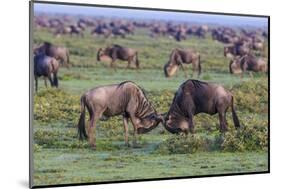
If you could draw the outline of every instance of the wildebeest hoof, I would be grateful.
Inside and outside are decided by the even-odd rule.
[[[92,147],[92,150],[96,151],[96,146],[94,144]]]

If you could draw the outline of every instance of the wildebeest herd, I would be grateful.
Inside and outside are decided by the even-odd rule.
[[[172,133],[194,133],[194,128],[193,117],[199,113],[206,113],[211,115],[219,113],[220,132],[227,132],[226,111],[231,108],[234,125],[237,129],[241,126],[234,105],[234,97],[232,93],[219,84],[210,83],[191,79],[189,79],[180,85],[175,94],[167,113],[160,113],[153,107],[142,88],[137,84],[131,81],[125,81],[117,84],[113,83],[110,85],[99,86],[84,93],[81,98],[81,114],[77,125],[80,139],[89,138],[89,142],[95,150],[96,146],[95,135],[95,128],[98,120],[102,118],[106,118],[114,116],[122,116],[125,135],[125,143],[129,146],[128,135],[128,122],[131,121],[134,129],[134,139],[133,143],[136,144],[136,135],[148,132],[162,123],[167,130]],[[99,18],[94,18],[90,19],[82,18],[74,20],[67,16],[60,18],[50,18],[41,15],[35,17],[34,26],[38,29],[43,28],[52,32],[55,39],[65,35],[69,35],[74,38],[84,37],[84,32],[88,28],[95,37],[114,38],[118,37],[125,38],[129,35],[134,35],[136,28],[145,28],[149,30],[152,38],[166,36],[180,42],[187,39],[191,36],[195,36],[203,39],[203,41],[210,32],[212,39],[225,44],[223,55],[230,59],[228,65],[230,74],[239,74],[243,75],[245,71],[262,72],[268,73],[268,65],[267,60],[264,56],[266,48],[265,40],[268,35],[267,31],[259,30],[233,29],[229,27],[181,24],[169,22],[141,21],[134,21],[123,19],[112,19],[108,20]],[[65,66],[70,69],[71,61],[71,55],[67,47],[63,47],[46,41],[34,47],[34,75],[36,92],[38,89],[38,77],[42,76],[49,79],[51,86],[59,87],[58,76],[59,66]],[[201,58],[205,55],[189,47],[183,48],[174,47],[171,51],[166,63],[163,66],[165,77],[173,77],[179,68],[183,69],[186,78],[188,78],[184,64],[192,64],[192,78],[196,71],[198,79],[202,71],[207,72],[202,66]],[[127,68],[131,68],[132,64],[138,69],[141,69],[141,60],[139,60],[139,56],[142,52],[136,49],[118,44],[113,44],[105,47],[103,46],[96,51],[96,61],[109,62],[111,67],[115,69],[116,60],[129,62]],[[86,109],[89,113],[90,119],[90,124],[87,131],[85,124],[85,119]],[[47,82],[45,78],[45,84],[47,87]]]

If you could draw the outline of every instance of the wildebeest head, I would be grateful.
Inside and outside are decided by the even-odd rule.
[[[42,53],[46,54],[47,49],[51,47],[53,45],[49,42],[43,42],[42,44],[37,47],[33,49],[34,55],[37,55]]]
[[[34,55],[38,55],[43,53],[44,55],[46,51],[46,47],[43,45],[41,45],[33,49],[33,51]]]
[[[161,115],[164,117],[163,124],[166,129],[170,132],[174,134],[177,133],[187,133],[189,126],[188,122],[187,117],[180,114],[178,110],[179,110],[179,107],[177,103],[177,102],[181,100],[176,99],[178,98],[178,94],[182,92],[181,91],[177,91],[179,92],[176,92],[171,106],[168,113]]]
[[[158,114],[155,112],[141,119],[140,120],[140,124],[138,125],[142,125],[137,129],[138,134],[146,133],[158,126],[161,121],[163,124],[164,119],[162,115]]]
[[[176,72],[179,66],[176,64],[172,62],[168,62],[168,63],[164,65],[164,73],[166,77],[170,77],[174,75]]]
[[[138,90],[137,91],[134,95],[136,98],[138,103],[138,107],[135,113],[135,115],[137,118],[138,126],[137,131],[139,134],[148,132],[158,126],[161,121],[163,124],[164,119],[162,115],[157,113],[157,112],[147,98],[144,90],[138,86]]]
[[[100,47],[97,52],[97,61],[100,61],[100,57],[103,51],[102,47],[101,49]]]
[[[188,122],[186,118],[176,116],[176,115],[169,114],[165,117],[164,122],[164,127],[170,132],[174,134],[181,133],[181,132],[186,133],[187,133],[189,127]]]
[[[241,64],[241,57],[236,56],[238,57],[233,57],[230,61],[229,66],[229,70],[231,74],[237,74],[242,73]]]
[[[109,50],[111,50],[107,47],[108,48],[103,49],[105,48],[99,48],[97,54],[97,61],[111,61],[111,59],[109,55],[108,57],[109,53]]]
[[[232,54],[234,49],[233,46],[225,46],[224,49],[224,57],[231,58],[233,58],[233,54]]]
[[[176,72],[178,68],[182,61],[181,62],[180,57],[176,48],[175,50],[173,50],[170,56],[169,62],[164,65],[164,73],[166,77],[170,77],[174,75]]]

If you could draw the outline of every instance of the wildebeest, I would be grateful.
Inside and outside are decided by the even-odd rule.
[[[192,78],[195,70],[198,70],[198,77],[199,77],[201,73],[201,69],[200,54],[197,52],[191,49],[180,49],[176,48],[171,52],[170,57],[168,63],[164,65],[164,73],[166,77],[170,77],[174,75],[176,72],[179,66],[181,66],[184,72],[186,77],[187,77],[186,73],[183,66],[184,62],[186,64],[192,64],[193,69]]]
[[[72,37],[74,33],[77,37],[78,36],[84,37],[83,30],[83,29],[78,26],[74,25],[70,25],[69,28],[70,26],[70,34]]]
[[[234,57],[230,62],[229,66],[230,72],[231,74],[235,74],[242,73],[242,74],[246,71],[263,72],[267,72],[267,62],[265,58],[257,57],[252,54],[248,54],[241,57]]]
[[[234,108],[234,99],[233,95],[222,86],[218,84],[204,82],[196,80],[188,80],[181,84],[175,95],[171,106],[166,116],[165,115],[164,125],[167,130],[172,133],[178,133],[182,132],[186,134],[189,132],[193,133],[194,131],[193,116],[199,113],[206,113],[212,115],[218,113],[219,115],[220,128],[221,132],[227,131],[226,110],[231,107],[234,124],[236,128],[240,127],[239,119]]]
[[[67,66],[68,68],[69,66],[70,61],[69,58],[69,52],[67,48],[54,45],[52,43],[48,42],[44,42],[43,44],[38,47],[34,49],[34,54],[38,54],[43,53],[48,56],[52,57],[58,60],[62,64]]]
[[[34,56],[34,72],[35,82],[35,86],[36,92],[38,89],[38,77],[43,76],[45,81],[45,85],[47,88],[47,83],[46,78],[48,78],[52,86],[58,87],[58,80],[57,75],[59,68],[59,64],[57,60],[55,58],[51,57],[48,56],[42,53],[41,53]]]
[[[125,134],[125,141],[126,145],[129,145],[128,138],[128,119],[130,119],[133,125],[134,131],[134,138],[133,143],[136,144],[136,135],[148,132],[154,128],[159,124],[162,119],[161,115],[158,115],[156,111],[150,103],[145,95],[144,91],[140,87],[134,83],[129,81],[126,81],[119,84],[108,85],[95,88],[89,91],[82,95],[81,100],[81,111],[80,118],[78,124],[78,131],[80,139],[89,138],[89,142],[95,150],[96,145],[95,138],[95,134],[91,134],[95,131],[96,123],[102,116],[109,117],[121,115],[123,116],[123,122]],[[90,118],[90,124],[88,128],[88,135],[85,128],[85,106],[89,112]]]
[[[234,44],[227,46],[224,47],[224,56],[230,58],[232,58],[236,56],[242,56],[246,54],[250,53],[250,48],[243,44],[235,43],[237,44]]]
[[[106,27],[98,26],[92,30],[91,33],[93,36],[96,35],[102,35],[106,38],[108,38],[112,33],[110,29]]]
[[[97,53],[97,61],[99,61],[104,57],[110,58],[110,66],[112,67],[114,66],[114,62],[118,59],[124,61],[128,61],[128,68],[130,67],[132,62],[134,62],[137,68],[141,67],[138,59],[138,54],[137,50],[130,48],[129,48],[114,44],[114,45],[111,46],[106,48],[100,48]]]

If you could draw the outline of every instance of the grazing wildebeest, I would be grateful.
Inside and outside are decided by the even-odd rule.
[[[62,64],[67,66],[68,67],[70,62],[69,61],[69,52],[67,48],[54,45],[53,44],[48,42],[44,42],[43,44],[38,47],[34,49],[34,54],[38,54],[43,53],[58,60]]]
[[[232,94],[222,86],[218,84],[204,82],[196,80],[188,80],[181,84],[175,95],[171,106],[164,120],[164,125],[167,130],[172,133],[178,133],[182,132],[186,134],[189,132],[194,133],[193,116],[199,113],[206,113],[212,115],[218,113],[219,115],[220,129],[221,133],[227,131],[226,110],[231,106],[233,121],[236,128],[241,127],[234,107],[234,98]]]
[[[195,70],[198,70],[198,77],[199,77],[201,73],[201,69],[200,54],[197,52],[191,49],[179,49],[177,48],[173,50],[170,55],[170,58],[167,64],[164,65],[164,73],[166,77],[170,77],[174,75],[176,72],[179,66],[181,66],[184,72],[186,77],[187,77],[186,73],[183,66],[184,62],[186,64],[192,64],[193,69],[192,78]]]
[[[111,61],[110,66],[113,67],[114,65],[114,63],[117,59],[125,61],[128,61],[128,68],[130,67],[132,62],[134,62],[137,68],[141,67],[138,59],[138,52],[134,49],[125,47],[118,45],[115,44],[114,46],[108,47],[104,49],[102,48],[99,49],[97,53],[97,61],[99,61],[104,57],[109,57]]]
[[[134,137],[133,144],[136,144],[136,135],[148,132],[157,126],[163,119],[161,115],[158,115],[156,111],[150,103],[145,95],[144,91],[138,86],[134,82],[126,81],[119,84],[108,85],[95,88],[89,91],[82,95],[81,100],[81,111],[80,118],[78,124],[78,131],[80,139],[89,138],[89,142],[95,150],[96,145],[95,138],[95,131],[96,123],[102,116],[109,117],[121,115],[123,116],[123,122],[125,134],[125,142],[129,147],[128,136],[128,119],[130,119],[133,125],[134,131]],[[90,118],[90,124],[88,128],[88,135],[85,128],[85,106],[89,112]]]
[[[229,66],[230,72],[231,74],[235,74],[242,73],[242,77],[245,71],[263,72],[267,72],[267,62],[265,58],[260,57],[256,57],[252,54],[248,54],[241,57],[236,57],[231,60]]]
[[[34,56],[34,72],[35,82],[35,86],[36,92],[38,89],[38,77],[43,76],[45,81],[45,85],[47,88],[47,83],[46,78],[48,78],[52,86],[58,87],[58,80],[57,75],[59,68],[59,64],[57,60],[55,58],[51,57],[48,56],[43,53],[41,53]]]

